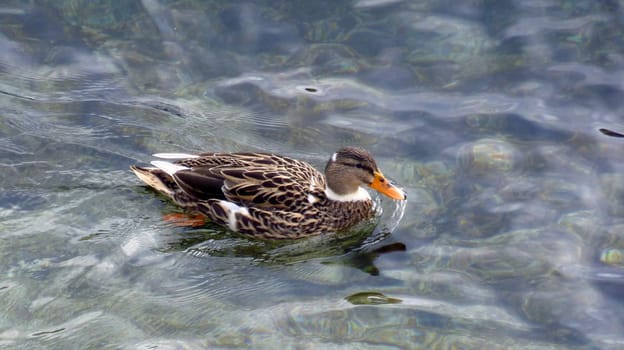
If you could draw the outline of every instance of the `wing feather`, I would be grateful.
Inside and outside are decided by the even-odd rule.
[[[252,204],[256,207],[267,209],[281,209],[290,208],[294,205],[303,205],[308,202],[308,196],[315,186],[324,186],[324,176],[307,163],[292,159],[271,154],[259,153],[203,153],[193,158],[176,161],[176,165],[188,168],[174,174],[174,178],[183,190],[200,199],[217,198],[223,198],[238,204]]]

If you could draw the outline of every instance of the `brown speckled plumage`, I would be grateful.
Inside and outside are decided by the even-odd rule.
[[[359,185],[368,185],[395,199],[405,199],[404,193],[385,180],[371,155],[364,149],[349,147],[339,151],[328,161],[325,171],[327,178],[307,163],[290,158],[268,153],[204,153],[196,155],[175,155],[161,154],[166,158],[183,157],[171,163],[159,161],[151,163],[157,167],[131,167],[135,174],[147,184],[170,198],[184,208],[202,213],[214,222],[228,227],[240,233],[268,239],[292,239],[343,230],[373,215],[373,202]]]

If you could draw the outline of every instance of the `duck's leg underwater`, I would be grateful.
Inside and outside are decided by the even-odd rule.
[[[163,220],[176,226],[183,227],[200,227],[205,225],[209,220],[205,215],[199,214],[175,213],[170,213],[172,214],[167,214],[163,216]]]

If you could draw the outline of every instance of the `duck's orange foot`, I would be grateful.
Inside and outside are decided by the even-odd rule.
[[[186,227],[184,226],[199,227],[205,225],[207,220],[206,216],[199,214],[171,213],[173,214],[168,214],[163,216],[163,220],[177,226]]]

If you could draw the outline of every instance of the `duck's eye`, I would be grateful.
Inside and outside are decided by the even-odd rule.
[[[357,168],[361,169],[364,167],[360,164],[358,163],[354,166]]]

